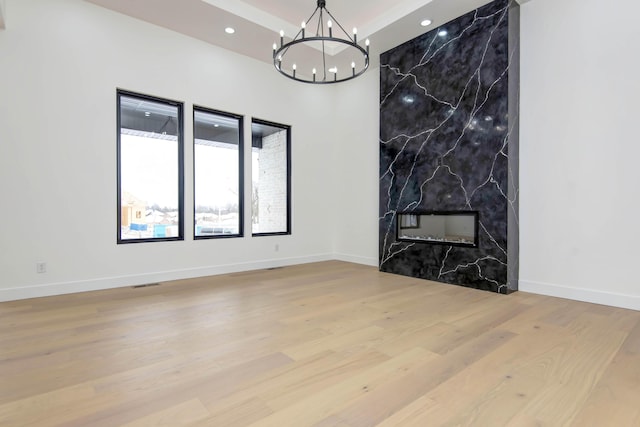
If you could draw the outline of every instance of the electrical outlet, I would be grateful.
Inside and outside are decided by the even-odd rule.
[[[46,262],[37,262],[36,265],[36,272],[40,274],[42,273],[46,273],[47,269],[47,267]]]

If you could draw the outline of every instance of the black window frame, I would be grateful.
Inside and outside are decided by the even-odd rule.
[[[117,144],[116,152],[117,162],[117,244],[126,244],[159,242],[182,241],[184,240],[184,168],[184,103],[182,102],[117,88],[116,91],[116,122]],[[177,116],[178,120],[177,129],[178,157],[177,155],[178,167],[178,236],[132,239],[122,239],[122,210],[121,147],[121,97],[136,98],[140,100],[166,104],[177,108]]]
[[[198,105],[193,105],[192,111],[193,139],[193,206],[193,236],[194,240],[203,240],[233,238],[240,238],[244,237],[244,170],[244,116],[239,114],[232,113],[214,109]],[[196,118],[195,120],[196,111],[218,115],[238,120],[239,139],[238,144],[239,148],[238,159],[239,163],[238,167],[239,181],[239,221],[237,234],[223,234],[200,236],[196,236],[196,203],[195,194],[196,185],[195,168],[196,156],[195,152],[196,138]]]
[[[291,215],[292,209],[291,178],[292,168],[291,152],[292,126],[252,117],[251,119],[252,147],[253,149],[253,124],[261,125],[280,128],[287,131],[286,146],[286,166],[287,170],[286,179],[286,217],[286,230],[281,232],[265,232],[253,233],[253,223],[251,224],[252,230],[252,237],[273,236],[292,235],[292,229],[291,225],[292,221]],[[252,184],[252,192],[253,194],[253,181]]]

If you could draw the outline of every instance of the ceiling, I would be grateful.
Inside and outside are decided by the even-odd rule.
[[[285,41],[298,31],[302,22],[308,19],[316,7],[317,0],[93,0],[85,0],[129,16],[154,24],[267,63],[272,63],[272,44],[279,41],[279,30],[285,30]],[[487,0],[326,0],[326,8],[348,32],[354,27],[358,27],[358,39],[362,42],[368,37],[371,42],[371,61],[374,66],[380,54],[491,1]],[[347,68],[351,62],[352,49],[335,52],[329,65]],[[318,53],[312,49],[308,49],[300,54],[307,57]],[[431,20],[432,24],[426,27],[419,25],[425,19]],[[234,27],[235,33],[230,35],[225,32],[226,27]]]

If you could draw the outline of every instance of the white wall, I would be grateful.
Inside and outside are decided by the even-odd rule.
[[[522,290],[640,309],[640,278],[639,274],[640,236],[637,220],[640,205],[638,185],[640,181],[638,127],[640,111],[640,58],[637,54],[640,30],[636,20],[640,14],[640,3],[623,0],[614,0],[605,4],[599,0],[534,0],[521,7],[521,136],[520,140],[521,224],[520,286]]]
[[[334,251],[338,259],[370,265],[378,266],[379,156],[379,61],[375,61],[367,72],[359,78],[334,87],[335,97],[334,105],[335,141],[333,148],[333,164],[326,169],[333,179],[334,203],[326,208],[335,214],[334,239]]]
[[[0,254],[0,300],[62,292],[84,290],[332,258],[377,265],[378,239],[379,71],[376,63],[362,78],[332,87],[300,85],[278,76],[270,66],[77,0],[8,0],[11,28],[0,32]],[[521,250],[520,289],[524,290],[640,309],[640,289],[636,268],[640,231],[636,224],[640,148],[635,137],[640,89],[636,75],[640,62],[632,47],[640,38],[635,21],[640,9],[636,3],[617,0],[606,7],[594,0],[534,0],[522,5],[521,146]],[[292,125],[293,153],[293,236],[193,242],[191,219],[187,217],[185,242],[116,245],[115,87],[186,101],[187,112],[193,103]],[[47,274],[35,274],[36,261],[48,262]],[[190,118],[185,126],[188,157],[191,137]],[[187,180],[186,207],[192,204],[192,191]],[[250,190],[246,189],[246,206],[250,206]],[[248,125],[244,139],[251,141]],[[251,224],[249,209],[244,223]],[[192,173],[187,162],[186,177]]]
[[[5,29],[6,27],[6,20],[5,15],[6,17],[5,6],[5,0],[0,0],[0,30]]]
[[[326,113],[330,93],[286,80],[267,65],[79,0],[7,0],[7,9],[11,10],[11,28],[0,32],[0,189],[2,199],[0,211],[0,300],[126,285],[333,258],[332,234],[317,227],[316,213],[330,204],[334,197],[322,179],[332,158],[318,118]],[[186,240],[177,242],[116,245],[116,87],[186,102],[185,140],[187,160],[192,154],[191,103],[245,115],[245,141],[250,144],[250,116],[293,126],[293,236],[192,241],[192,163],[186,162]],[[250,179],[246,179],[246,223],[250,227]],[[49,271],[36,275],[35,263],[45,261]],[[249,173],[251,150],[246,150],[246,165]],[[315,99],[315,103],[302,103],[306,99]]]

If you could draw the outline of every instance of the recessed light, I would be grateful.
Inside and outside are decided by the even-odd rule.
[[[145,117],[149,117],[151,114],[151,113],[147,111],[144,113]]]
[[[225,32],[228,34],[233,34],[235,33],[235,29],[231,27],[227,27],[226,29],[225,27]]]
[[[440,37],[444,37],[448,35],[448,34],[447,30],[443,29],[439,31],[438,34]]]
[[[421,21],[420,25],[424,27],[428,26],[433,22],[429,19],[424,19],[426,20]]]

